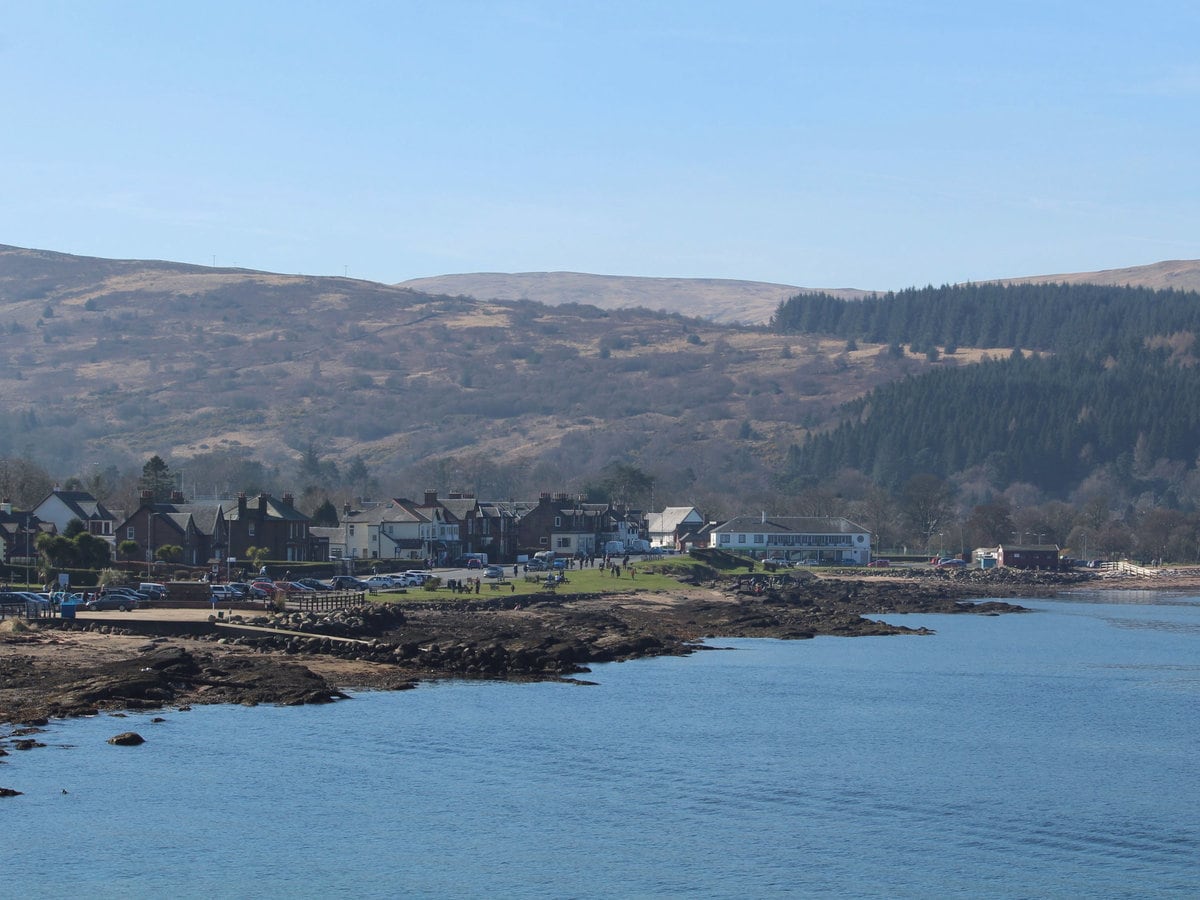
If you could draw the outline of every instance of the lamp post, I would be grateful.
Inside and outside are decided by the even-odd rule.
[[[25,583],[27,588],[30,583],[30,568],[29,563],[31,558],[30,553],[30,534],[32,530],[30,524],[30,514],[26,512],[24,524],[25,544],[25,560],[26,576]]]

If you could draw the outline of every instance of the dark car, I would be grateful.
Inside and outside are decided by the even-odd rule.
[[[544,561],[539,559],[531,559],[525,564],[529,571],[545,571],[548,567]]]
[[[267,598],[271,595],[267,591],[253,584],[241,582],[231,582],[228,586],[236,592],[242,599],[257,600],[262,600]]]
[[[364,591],[369,588],[366,582],[351,576],[339,575],[332,578],[330,584],[333,590],[347,590]]]
[[[297,583],[316,591],[325,591],[330,590],[330,585],[327,583],[314,578],[304,578],[295,580]]]
[[[119,592],[106,592],[86,603],[85,608],[90,611],[117,610],[123,612],[139,608],[141,602],[138,598]]]

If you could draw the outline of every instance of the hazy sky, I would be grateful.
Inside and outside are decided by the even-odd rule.
[[[9,2],[0,21],[0,63],[5,127],[0,134],[0,243],[105,257],[151,258],[386,281],[454,272],[571,270],[607,274],[744,278],[814,287],[902,288],[908,285],[1109,268],[1200,256],[1200,3],[1180,2],[836,0],[689,2],[548,0],[380,2],[121,2]]]

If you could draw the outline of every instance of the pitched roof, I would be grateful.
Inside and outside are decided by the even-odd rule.
[[[713,532],[750,532],[763,534],[769,533],[839,534],[865,532],[866,530],[842,517],[770,517],[747,515],[735,517],[715,527]]]
[[[308,522],[308,517],[298,511],[291,505],[279,499],[266,495],[261,495],[253,498],[246,498],[246,513],[249,517],[252,512],[257,519],[260,508],[266,518],[278,520]],[[225,514],[227,520],[234,521],[240,519],[239,506],[240,500],[231,505]]]
[[[681,524],[694,513],[697,521],[693,524],[698,526],[703,524],[703,518],[697,509],[693,506],[688,507],[665,507],[662,512],[651,512],[646,515],[648,531],[658,533],[668,533],[676,531]]]
[[[63,503],[76,517],[85,522],[93,520],[116,520],[111,512],[105,508],[103,504],[87,491],[68,491],[55,489],[39,503],[39,507],[53,497]]]

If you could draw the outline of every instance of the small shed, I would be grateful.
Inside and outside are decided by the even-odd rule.
[[[1001,545],[997,549],[997,566],[1026,569],[1037,569],[1056,570],[1060,568],[1060,548],[1056,545],[1041,544],[1037,545]]]

